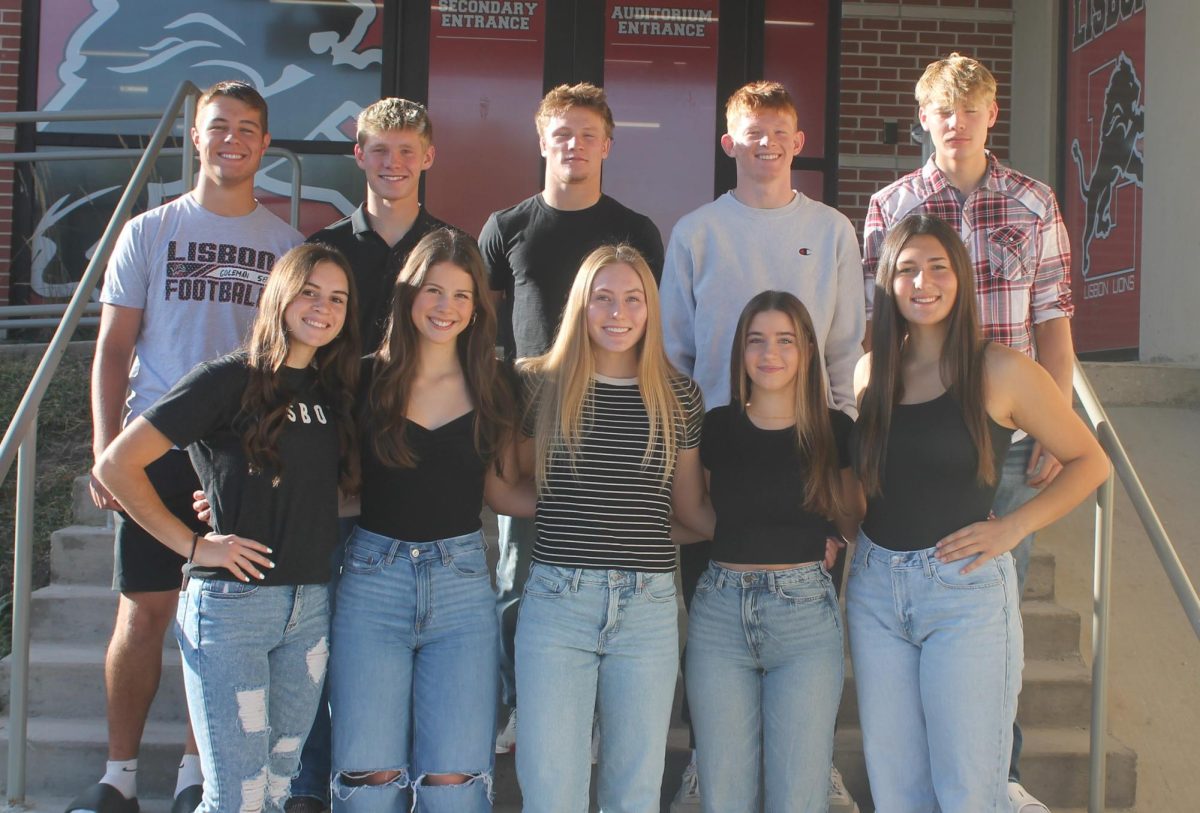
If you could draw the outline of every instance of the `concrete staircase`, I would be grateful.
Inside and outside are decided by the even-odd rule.
[[[111,530],[105,527],[106,515],[91,508],[81,482],[77,482],[76,524],[52,534],[51,584],[34,593],[27,792],[35,809],[55,810],[102,773],[106,751],[102,665],[117,602],[111,589]],[[1019,715],[1026,733],[1022,770],[1027,788],[1058,812],[1086,807],[1090,674],[1080,655],[1080,616],[1055,602],[1055,559],[1047,553],[1035,553],[1023,607],[1027,659]],[[147,728],[140,757],[139,786],[144,808],[166,810],[172,790],[186,713],[178,653],[171,639],[165,644],[164,675]],[[834,756],[847,785],[866,813],[870,808],[852,674],[848,665]],[[1137,759],[1131,750],[1110,738],[1108,760],[1108,809],[1132,809],[1135,799]],[[678,719],[678,702],[669,740],[662,809],[667,811],[688,755],[686,729]],[[496,811],[503,813],[521,810],[513,756],[498,756],[496,764]],[[6,768],[7,723],[0,724],[0,772]],[[0,663],[0,693],[8,693],[8,659]]]

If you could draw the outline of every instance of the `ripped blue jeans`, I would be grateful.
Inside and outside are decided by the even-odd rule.
[[[281,813],[292,779],[298,773],[301,748],[316,713],[327,666],[329,622],[328,595],[325,584],[268,586],[212,579],[191,579],[178,604],[176,633],[180,645],[189,712],[197,741],[205,782],[199,813],[235,813],[246,810]]]
[[[333,621],[330,696],[333,739],[333,808],[340,813],[392,812],[406,807],[426,813],[484,813],[491,810],[492,776],[499,654],[494,598],[480,532],[424,543],[398,541],[357,527],[348,542]],[[465,774],[466,783],[437,784],[428,780],[437,774]],[[368,774],[396,774],[385,784],[363,784]]]

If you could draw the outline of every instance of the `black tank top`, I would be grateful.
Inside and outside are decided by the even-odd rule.
[[[933,400],[915,404],[902,404],[894,406],[881,485],[881,494],[869,498],[862,531],[876,544],[894,551],[913,551],[931,547],[945,536],[965,526],[988,518],[998,485],[982,485],[977,478],[978,456],[958,403],[948,391]],[[997,483],[1014,430],[1003,427],[988,417]]]

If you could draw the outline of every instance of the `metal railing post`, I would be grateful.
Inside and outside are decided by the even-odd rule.
[[[33,552],[33,524],[35,501],[37,413],[35,413],[18,451],[17,469],[12,609],[7,775],[7,798],[10,805],[23,804],[25,795],[29,660],[30,605]]]
[[[1095,564],[1093,591],[1092,648],[1092,686],[1088,813],[1103,813],[1106,805],[1106,760],[1108,660],[1113,511],[1115,474],[1111,471],[1099,488],[1096,497]]]
[[[186,190],[191,189],[194,183],[194,152],[191,134],[194,124],[197,98],[190,93],[184,101],[183,118],[183,130],[181,142],[182,150],[182,161],[181,170],[182,188]]]

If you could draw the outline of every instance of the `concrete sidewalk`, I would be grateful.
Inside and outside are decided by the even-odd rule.
[[[1200,809],[1200,646],[1128,498],[1118,480],[1113,539],[1112,603],[1110,633],[1110,731],[1116,738],[1137,752],[1138,760],[1137,810],[1146,813],[1183,813]],[[1184,407],[1108,406],[1107,411],[1192,581],[1200,583],[1200,541],[1196,529],[1200,491],[1200,408],[1193,404]],[[1039,536],[1037,548],[1053,553],[1057,561],[1057,600],[1083,616],[1082,647],[1084,658],[1091,663],[1091,634],[1094,501],[1090,500],[1057,525]]]

